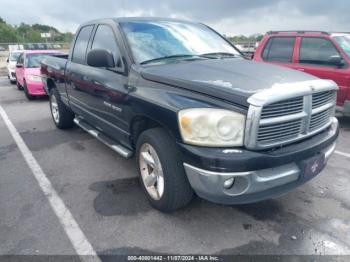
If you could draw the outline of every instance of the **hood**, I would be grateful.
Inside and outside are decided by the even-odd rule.
[[[292,83],[317,79],[316,77],[297,71],[274,65],[237,58],[231,59],[217,59],[189,61],[184,62],[149,66],[141,68],[141,74],[145,79],[195,91],[219,98],[246,107],[248,106],[247,99],[257,92],[268,89],[277,84]]]
[[[39,76],[41,75],[40,68],[25,68],[25,75],[34,75]]]

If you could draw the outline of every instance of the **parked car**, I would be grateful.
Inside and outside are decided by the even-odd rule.
[[[16,72],[15,74],[16,68],[17,60],[19,56],[23,53],[23,50],[16,50],[10,52],[8,57],[6,61],[7,62],[7,66],[8,78],[11,84],[15,84],[16,82]]]
[[[323,79],[330,79],[335,81],[339,87],[337,98],[337,110],[349,117],[350,115],[350,33],[335,33],[308,31],[274,31],[266,34],[258,48],[254,56],[254,60],[266,62],[284,66],[304,72],[308,73]]]
[[[28,50],[35,50],[36,48],[35,44],[29,43],[27,44],[25,44],[25,49]]]
[[[107,145],[122,156],[128,158],[134,155],[139,168],[141,184],[151,204],[161,211],[173,211],[189,203],[195,191],[198,196],[217,203],[230,204],[255,202],[282,194],[306,182],[320,173],[334,150],[338,131],[338,123],[334,115],[337,85],[332,80],[322,80],[308,74],[285,68],[246,60],[234,46],[219,34],[203,24],[170,19],[142,18],[117,18],[91,21],[80,26],[75,37],[68,60],[49,56],[43,60],[41,70],[45,88],[50,97],[50,105],[53,121],[58,128],[65,129],[76,124]]]
[[[40,64],[42,59],[46,56],[65,56],[64,54],[57,51],[51,50],[29,50],[21,53],[18,58],[16,65],[16,70],[15,70],[17,86],[19,90],[23,90],[28,100],[31,100],[37,96],[46,96],[46,93],[43,87],[43,83],[40,74]]]

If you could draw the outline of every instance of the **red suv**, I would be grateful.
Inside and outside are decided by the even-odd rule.
[[[345,115],[350,116],[350,33],[333,33],[314,31],[273,31],[266,34],[260,43],[254,55],[254,60],[281,65],[315,75],[320,78],[333,80],[338,84],[339,88],[337,100],[337,109]]]

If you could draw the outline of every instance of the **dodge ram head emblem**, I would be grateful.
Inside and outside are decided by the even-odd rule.
[[[312,173],[315,173],[318,167],[319,166],[318,161],[315,161],[313,165],[312,164],[311,169]]]

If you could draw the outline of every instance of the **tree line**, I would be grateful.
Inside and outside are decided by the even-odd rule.
[[[252,43],[262,41],[260,40],[264,37],[263,36],[262,34],[255,34],[248,36],[242,35],[230,36],[226,36],[228,40],[232,42],[233,43]]]
[[[65,33],[61,33],[60,31],[55,28],[51,26],[40,24],[35,24],[31,25],[24,23],[15,26],[8,24],[0,16],[0,43],[30,43],[45,42],[45,39],[41,38],[41,33],[51,33],[51,37],[46,40],[49,42],[71,42],[72,38],[73,38],[73,34],[69,32]]]

